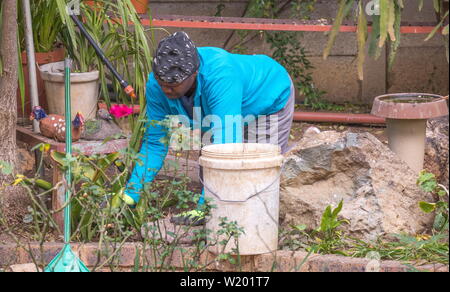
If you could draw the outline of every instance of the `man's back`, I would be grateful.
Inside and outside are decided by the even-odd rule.
[[[274,113],[280,110],[285,104],[290,94],[291,81],[287,72],[283,67],[274,60],[267,56],[263,55],[248,55],[232,54],[220,48],[204,47],[198,49],[200,60],[199,76],[202,80],[202,94],[209,95],[211,91],[220,91],[220,87],[227,86],[226,82],[232,83],[232,86],[240,86],[242,90],[242,115],[245,116],[249,114],[258,115],[265,115]]]

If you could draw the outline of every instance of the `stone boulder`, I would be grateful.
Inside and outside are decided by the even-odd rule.
[[[371,134],[367,133],[338,132],[332,131],[322,132],[307,130],[302,140],[287,153],[283,169],[281,186],[280,219],[282,226],[304,224],[311,228],[317,228],[320,224],[322,215],[325,209],[329,205],[336,207],[340,201],[344,200],[344,207],[340,214],[343,219],[347,219],[350,223],[345,228],[349,235],[366,240],[374,240],[378,237],[395,233],[419,234],[425,231],[432,225],[433,215],[424,214],[417,205],[420,200],[433,201],[433,197],[419,189],[416,185],[417,175],[387,147]]]
[[[427,122],[426,139],[426,143],[424,165],[424,169],[436,175],[437,181],[444,185],[449,186],[449,116],[439,118],[431,119]]]

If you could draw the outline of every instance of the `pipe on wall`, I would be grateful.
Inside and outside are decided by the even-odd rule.
[[[333,113],[311,112],[294,112],[294,121],[301,122],[330,122],[337,123],[360,124],[373,124],[384,125],[386,122],[384,118],[379,117],[369,114],[361,114],[339,113]]]

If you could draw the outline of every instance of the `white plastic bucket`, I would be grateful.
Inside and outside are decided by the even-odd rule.
[[[263,254],[276,251],[278,246],[279,191],[281,168],[283,157],[280,153],[280,146],[269,144],[244,143],[246,144],[224,144],[212,145],[204,147],[199,162],[203,169],[203,177],[205,197],[211,200],[211,204],[216,206],[212,210],[205,227],[213,232],[208,236],[213,239],[208,243],[220,242],[225,239],[225,235],[217,235],[220,228],[221,218],[227,218],[229,222],[236,221],[239,227],[243,228],[245,233],[240,235],[237,246],[232,238],[225,247],[219,244],[211,245],[210,251],[217,254],[222,252],[234,254],[247,255]]]

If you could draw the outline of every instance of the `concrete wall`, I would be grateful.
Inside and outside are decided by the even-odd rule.
[[[371,103],[375,96],[386,93],[403,92],[424,92],[448,95],[449,69],[442,37],[438,35],[428,42],[424,42],[426,35],[418,35],[406,34],[402,35],[402,44],[391,72],[387,72],[386,50],[377,61],[368,57],[365,66],[365,81],[359,81],[357,75],[356,59],[357,41],[354,33],[340,33],[330,56],[327,60],[322,60],[322,53],[328,37],[323,33],[317,32],[306,32],[301,38],[301,42],[308,52],[309,57],[315,67],[312,72],[316,86],[322,90],[326,91],[325,99],[335,102]],[[212,16],[216,13],[217,5],[222,1],[218,0],[149,0],[153,15],[164,15],[173,14],[177,15]],[[228,30],[184,29],[199,46],[213,46],[222,47],[225,41],[232,31]],[[422,12],[417,11],[417,1],[407,1],[403,21],[428,24],[435,21],[435,16],[431,1],[425,1],[425,6]],[[312,18],[316,19],[323,18],[332,19],[336,15],[337,1],[327,0],[319,0]],[[226,6],[222,13],[223,16],[240,17],[245,8],[247,0],[223,0]],[[270,49],[264,41],[257,39],[250,43],[250,49],[248,53],[260,53],[270,55]],[[166,34],[159,30],[156,34],[156,42]],[[174,32],[182,28],[168,28],[167,31]]]

